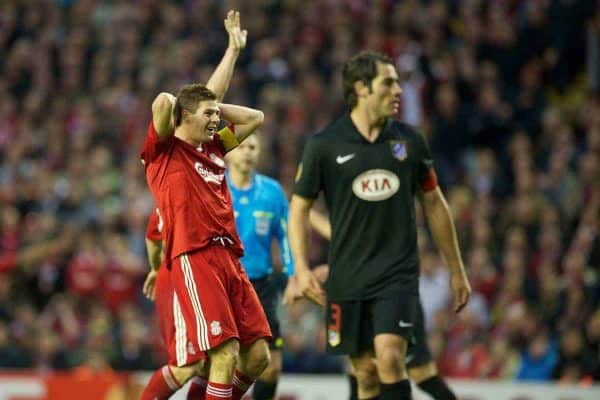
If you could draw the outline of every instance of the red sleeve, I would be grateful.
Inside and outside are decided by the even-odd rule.
[[[161,229],[161,223],[159,215],[157,210],[150,215],[147,225],[146,232],[146,238],[150,240],[156,241],[160,241],[163,239]]]
[[[421,184],[421,188],[423,192],[428,192],[435,189],[438,185],[438,183],[437,176],[434,169],[430,168],[428,172],[428,174],[426,178]]]
[[[146,137],[141,150],[140,155],[143,164],[151,162],[157,155],[159,153],[168,147],[173,135],[168,136],[166,139],[160,140],[152,121],[150,121],[147,131]]]

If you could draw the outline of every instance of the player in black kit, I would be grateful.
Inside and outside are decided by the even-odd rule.
[[[407,348],[414,335],[413,329],[418,301],[418,283],[419,267],[414,198],[419,197],[433,235],[450,268],[455,311],[460,311],[467,302],[471,291],[460,254],[454,225],[445,199],[438,185],[429,149],[423,137],[411,127],[391,118],[398,110],[401,91],[396,70],[390,57],[377,53],[363,52],[349,60],[344,68],[344,94],[351,111],[343,115],[307,141],[299,168],[290,210],[289,236],[296,267],[295,279],[302,293],[311,300],[324,304],[325,292],[309,268],[307,255],[310,207],[322,189],[329,212],[332,231],[329,259],[330,270],[326,288],[328,323],[328,350],[333,353],[349,355],[357,378],[359,399],[369,399],[379,395],[382,400],[412,399],[405,363]],[[372,357],[376,360],[380,385],[372,385]]]
[[[418,300],[413,327],[413,341],[409,346],[405,359],[408,375],[411,381],[435,400],[457,400],[456,396],[439,374],[436,363],[433,359],[428,345],[425,327],[424,312],[422,304]],[[327,240],[331,240],[331,228],[328,217],[312,209],[310,215],[311,227],[320,235]],[[358,391],[357,382],[354,375],[351,371],[348,375],[350,383],[350,400],[358,400]],[[321,282],[326,282],[329,270],[329,265],[322,265],[313,269],[314,273]],[[375,388],[378,384],[377,369],[373,363],[370,386]],[[289,303],[296,301],[298,297],[284,299]],[[296,288],[290,295],[300,296]]]

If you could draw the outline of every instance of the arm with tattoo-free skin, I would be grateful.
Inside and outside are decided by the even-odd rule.
[[[163,242],[146,238],[145,240],[148,259],[150,266],[150,270],[147,275],[143,285],[143,294],[150,300],[155,300],[155,286],[157,274],[162,262],[162,256]]]
[[[261,126],[264,120],[264,115],[262,111],[242,106],[220,103],[219,108],[221,117],[231,123],[234,127],[235,133],[234,133],[238,143],[242,142],[252,133]]]
[[[223,57],[206,84],[206,87],[212,91],[217,97],[217,102],[222,100],[228,88],[239,53],[246,46],[247,31],[240,28],[240,16],[238,11],[229,11],[225,20],[224,24],[229,36],[229,44]],[[172,93],[162,92],[154,99],[152,105],[153,125],[159,137],[164,138],[174,133],[174,124],[172,116],[173,108],[175,104],[175,97]]]
[[[329,220],[327,216],[317,211],[311,209],[310,211],[309,218],[311,227],[321,236],[327,240],[331,240],[331,226]]]
[[[464,308],[468,301],[471,293],[471,289],[460,253],[456,231],[449,207],[443,194],[440,188],[436,187],[435,189],[420,194],[419,198],[421,202],[429,227],[438,246],[445,259],[450,271],[451,286],[453,294],[453,299],[454,311],[458,312]]]
[[[309,218],[309,212],[313,202],[312,200],[296,195],[293,195],[290,205],[289,226],[289,237],[291,250],[294,259],[295,275],[289,279],[294,279],[299,291],[310,300],[321,305],[325,305],[325,293],[320,283],[309,267],[308,256],[309,234],[310,227]]]

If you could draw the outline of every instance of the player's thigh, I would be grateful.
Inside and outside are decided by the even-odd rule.
[[[279,293],[277,287],[270,276],[264,278],[255,280],[251,280],[251,282],[262,306],[272,335],[272,340],[268,343],[271,350],[281,349],[283,344],[283,340],[281,335],[280,322],[277,314],[278,304],[280,300]]]
[[[390,363],[395,359],[404,363],[405,356],[410,343],[414,343],[414,339],[416,307],[419,296],[412,291],[396,291],[377,298],[373,300],[371,310],[373,316],[374,336],[374,345],[376,357],[381,363],[383,359],[390,359]]]
[[[414,338],[416,322],[416,309],[418,302],[418,293],[415,293],[411,290],[397,290],[378,297],[372,300],[370,310],[373,320],[374,337],[384,334],[390,334],[399,336],[409,343],[414,342]]]
[[[240,343],[245,346],[249,345],[260,339],[265,339],[271,342],[272,336],[265,312],[256,292],[239,262],[236,258],[232,257],[227,261],[233,263],[238,273],[234,280],[232,277],[232,283],[235,287],[234,294],[231,299],[232,310],[240,337]]]
[[[239,337],[230,301],[229,284],[229,277],[232,273],[227,265],[222,263],[215,255],[212,247],[187,254],[183,254],[172,262],[171,281],[174,291],[173,308],[176,333],[176,340],[179,345],[185,340],[185,351],[193,355],[199,352],[205,352],[216,347],[230,339]],[[181,353],[184,349],[177,350]]]
[[[430,350],[428,345],[427,336],[425,328],[424,312],[420,300],[418,300],[415,309],[415,314],[413,336],[414,341],[409,344],[405,361],[410,373],[412,374],[411,370],[421,367],[426,367],[430,364],[433,364]],[[414,372],[417,374],[420,372]]]

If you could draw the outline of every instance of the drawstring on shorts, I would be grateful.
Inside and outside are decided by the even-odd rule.
[[[215,244],[219,244],[224,247],[226,247],[229,245],[233,245],[234,243],[232,239],[226,236],[216,236],[212,238],[212,240]]]

